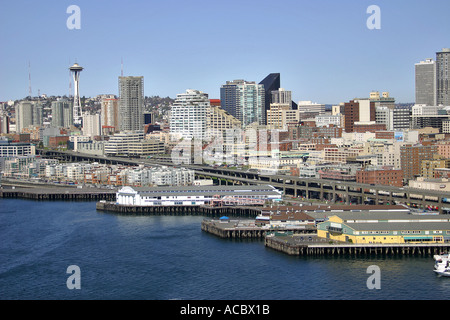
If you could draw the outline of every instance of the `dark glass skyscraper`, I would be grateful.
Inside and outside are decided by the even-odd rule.
[[[238,101],[237,94],[238,96],[237,88],[237,84],[234,82],[230,82],[228,80],[226,84],[221,86],[220,90],[220,94],[221,108],[226,111],[233,116],[238,119],[241,118],[241,113],[237,106],[238,105]]]
[[[277,91],[280,87],[280,73],[271,73],[262,80],[259,84],[263,84],[264,85],[265,95],[265,102],[264,109],[262,112],[263,119],[262,123],[267,125],[267,111],[270,110],[270,105],[272,102],[272,91]]]

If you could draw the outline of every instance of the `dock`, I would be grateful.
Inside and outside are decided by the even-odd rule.
[[[122,215],[188,215],[212,217],[220,217],[226,215],[226,216],[241,217],[254,218],[261,213],[262,207],[239,207],[235,206],[213,207],[206,205],[174,205],[148,206],[126,205],[121,205],[114,202],[100,201],[96,205],[96,210],[114,213]]]
[[[254,220],[247,219],[243,220],[239,219],[215,220],[211,219],[204,219],[201,224],[201,230],[219,237],[221,238],[242,239],[264,239],[266,235],[275,232],[288,232],[291,234],[306,234],[315,233],[315,228],[272,228],[256,225]]]
[[[110,201],[115,200],[116,194],[115,190],[108,189],[90,188],[57,187],[17,187],[13,188],[0,188],[0,198],[6,198],[25,199],[41,201],[57,200],[74,201]]]
[[[421,243],[411,244],[362,244],[340,243],[337,242],[331,243],[327,239],[317,238],[317,236],[300,238],[298,235],[278,235],[272,234],[265,237],[264,243],[266,247],[294,256],[361,256],[405,256],[405,255],[430,256],[450,251],[450,243],[439,243],[425,244]]]

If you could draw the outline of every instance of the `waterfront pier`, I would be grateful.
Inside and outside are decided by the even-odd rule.
[[[201,226],[201,230],[219,237],[221,238],[242,239],[246,239],[250,238],[255,239],[264,239],[267,234],[278,231],[287,232],[291,234],[308,234],[315,233],[315,228],[309,228],[307,227],[303,228],[293,227],[291,228],[287,227],[283,228],[272,228],[256,225],[254,220],[245,220],[231,219],[221,220],[203,219]]]
[[[430,256],[444,252],[450,251],[450,243],[435,243],[431,244],[417,243],[413,244],[409,243],[399,244],[357,244],[333,242],[331,243],[326,239],[314,237],[301,239],[296,235],[293,236],[272,234],[265,237],[264,243],[266,247],[291,255],[298,256],[356,256],[365,256],[369,255],[382,256],[403,256],[407,255]]]
[[[261,213],[261,207],[226,206],[222,207],[213,207],[206,205],[173,205],[149,206],[127,205],[121,205],[114,202],[101,201],[96,204],[97,210],[124,215],[192,215],[196,216],[219,217],[226,215],[228,216],[239,217],[254,218]]]
[[[66,187],[39,187],[27,188],[18,187],[14,188],[0,188],[0,198],[16,198],[34,200],[43,201],[54,200],[83,201],[97,201],[106,200],[110,201],[115,199],[117,193],[113,190],[92,188],[86,188],[82,189]]]

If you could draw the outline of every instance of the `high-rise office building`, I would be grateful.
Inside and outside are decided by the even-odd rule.
[[[286,124],[286,122],[282,120],[286,119],[286,111],[292,110],[292,95],[291,91],[288,91],[283,88],[278,88],[280,89],[272,91],[272,95],[271,99],[270,108],[266,114],[266,124],[271,128],[277,129],[284,128]]]
[[[107,132],[115,132],[119,131],[119,99],[111,98],[103,98],[101,101],[101,124],[103,128],[108,129]]]
[[[52,119],[51,123],[53,127],[61,127],[68,128],[74,125],[74,121],[72,103],[65,99],[58,99],[57,101],[53,101],[51,105],[52,113]]]
[[[437,100],[436,91],[437,80],[436,73],[436,62],[432,59],[427,59],[419,63],[415,64],[415,96],[416,104],[422,104],[432,106],[436,105]]]
[[[396,106],[392,109],[386,106],[377,106],[376,109],[376,123],[380,124],[384,124],[386,126],[386,130],[404,130],[410,128],[411,116],[411,111],[409,107],[405,106]]]
[[[437,101],[437,105],[450,106],[450,48],[445,48],[440,52],[436,52],[436,71],[437,81],[436,89]]]
[[[1,115],[0,113],[0,134],[3,133],[7,134],[8,132],[9,134],[9,117],[5,115]]]
[[[33,117],[33,102],[29,101],[20,101],[18,105],[15,106],[16,129],[16,133],[21,133],[23,129],[27,127],[32,125]]]
[[[39,102],[29,101],[20,101],[18,105],[17,104],[15,108],[16,124],[16,132],[19,133],[25,128],[32,126],[41,126],[43,122],[42,106]]]
[[[90,114],[87,112],[85,112],[82,117],[83,123],[83,134],[86,136],[94,137],[95,136],[99,136],[102,134],[101,125],[101,117],[99,113],[95,114]]]
[[[262,80],[259,84],[263,85],[265,93],[264,98],[264,108],[262,112],[262,116],[263,118],[260,124],[267,124],[267,120],[266,118],[268,109],[269,111],[270,109],[270,105],[273,101],[272,100],[272,91],[276,91],[280,88],[281,84],[280,77],[280,73],[271,73]]]
[[[210,108],[210,102],[207,94],[197,90],[188,89],[185,93],[178,94],[174,103],[171,107],[170,116],[170,133],[177,137],[191,139],[191,138],[200,139],[205,139],[207,136],[207,117],[209,116]]]
[[[120,131],[142,131],[144,127],[143,115],[144,107],[144,85],[142,76],[136,77],[132,76],[126,77],[119,77],[119,127]]]
[[[292,92],[283,88],[279,88],[278,90],[275,90],[271,92],[271,104],[279,104],[288,105],[290,109],[292,106]]]
[[[227,81],[225,85],[222,85],[220,92],[221,107],[240,121],[244,127],[252,123],[265,124],[265,116],[262,115],[265,113],[265,97],[266,93],[263,84],[257,84],[253,81],[237,80],[232,81]]]

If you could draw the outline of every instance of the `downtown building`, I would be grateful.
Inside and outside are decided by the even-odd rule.
[[[259,84],[263,85],[264,93],[264,101],[262,102],[264,106],[262,112],[262,121],[258,123],[266,125],[267,123],[267,113],[270,109],[272,103],[281,103],[280,100],[276,100],[276,96],[274,96],[273,91],[279,91],[281,83],[280,78],[280,73],[271,73],[264,78]],[[290,102],[292,106],[292,101],[290,101]]]
[[[106,135],[110,133],[118,132],[120,130],[119,123],[119,99],[113,98],[105,98],[107,97],[101,99],[101,118],[102,134]]]
[[[110,139],[104,143],[104,154],[110,156],[145,156],[159,154],[163,154],[165,151],[165,147],[164,143],[158,140],[152,139],[145,139],[145,135],[143,131],[126,131],[117,133],[110,137]]]
[[[288,120],[290,114],[294,113],[295,120],[292,122],[298,123],[299,118],[297,110],[292,110],[292,92],[284,89],[285,88],[280,88],[271,92],[271,99],[270,108],[266,114],[266,123],[270,128],[279,129],[283,129],[287,128]]]
[[[85,112],[82,116],[83,122],[82,120],[83,126],[82,131],[85,136],[93,137],[102,135],[101,118],[101,117],[100,113],[92,114],[87,113],[89,112]]]
[[[207,123],[210,112],[210,101],[207,94],[197,90],[188,89],[185,93],[177,94],[175,101],[171,107],[170,116],[170,133],[174,138],[195,139],[205,140],[207,137]]]
[[[448,114],[447,109],[442,106],[415,105],[412,107],[411,124],[411,129],[420,129],[428,127],[437,128],[442,134],[445,122],[450,119],[450,114]]]
[[[436,52],[436,64],[437,86],[436,84],[437,105],[450,106],[450,48],[445,48],[440,52]]]
[[[227,81],[226,84],[222,85],[220,89],[220,93],[221,107],[240,121],[244,127],[253,123],[257,123],[263,126],[266,122],[266,92],[264,84],[258,84],[253,81],[235,80],[233,81]],[[270,102],[268,107],[270,109]]]
[[[432,59],[427,59],[419,63],[415,64],[415,103],[418,104],[433,106],[437,105],[437,91],[436,62]]]
[[[25,101],[19,101],[19,104],[15,106],[16,128],[16,132],[20,133],[26,128],[33,126],[42,126],[43,122],[42,106],[39,102],[31,101]]]
[[[357,100],[352,100],[344,104],[344,115],[345,119],[344,122],[344,126],[345,132],[355,132],[355,125],[363,125],[365,124],[370,125],[375,123],[376,117],[375,103],[369,99],[361,99]]]
[[[10,132],[9,125],[9,117],[6,115],[1,115],[0,113],[0,134],[8,134]]]
[[[140,131],[144,129],[144,80],[142,76],[136,76],[138,77],[130,76],[124,77],[120,76],[119,79],[119,131]]]
[[[58,99],[57,101],[53,101],[51,105],[52,113],[52,118],[51,125],[54,127],[59,127],[68,128],[73,126],[74,122],[72,102],[65,99]]]
[[[422,171],[422,161],[427,160],[433,160],[434,156],[437,152],[437,147],[433,145],[413,144],[406,144],[400,147],[400,154],[401,168],[403,171],[405,181],[406,180],[411,180],[421,175]]]
[[[380,106],[376,108],[376,124],[384,124],[387,130],[406,130],[410,128],[411,120],[411,111],[409,107],[405,106],[395,106],[394,108],[390,108],[386,106]]]
[[[450,106],[450,80],[449,82],[450,74],[450,48],[443,48],[441,52],[436,52],[436,62],[431,59],[427,59],[415,65],[416,93],[416,104],[421,104],[431,106],[437,106],[441,105],[446,106]]]

